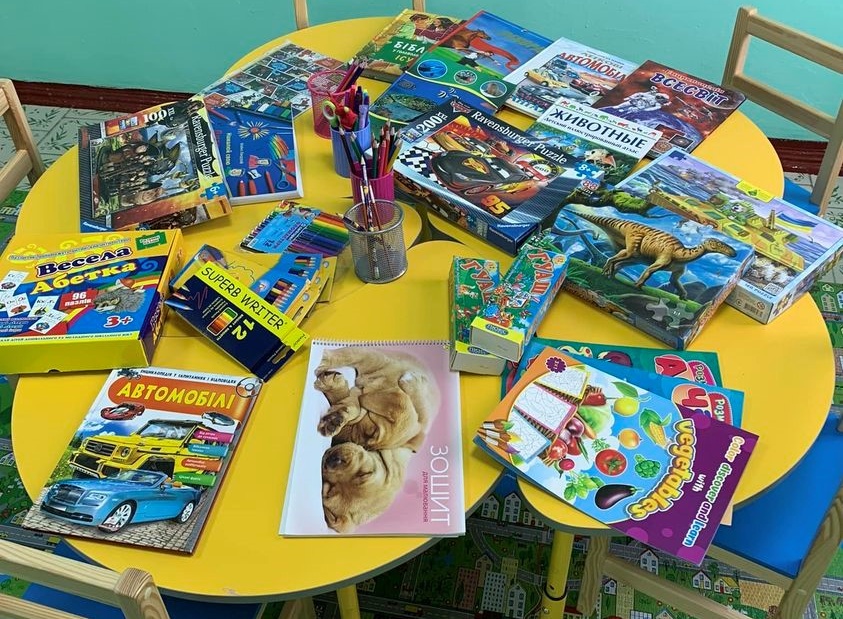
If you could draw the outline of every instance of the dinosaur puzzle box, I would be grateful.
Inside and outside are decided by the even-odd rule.
[[[763,323],[769,323],[789,307],[812,287],[819,277],[835,264],[843,253],[843,229],[678,149],[672,149],[615,187],[636,200],[673,211],[702,226],[707,226],[752,245],[756,253],[754,260],[726,302],[743,313]]]
[[[588,204],[565,204],[554,222],[555,245],[569,257],[568,273],[564,285],[568,291],[676,349],[685,349],[692,341],[735,287],[755,255],[752,247],[664,208],[659,207],[620,191],[596,194]]]
[[[149,365],[165,314],[164,300],[168,282],[181,260],[182,235],[179,230],[158,231],[61,234],[15,235],[0,259],[0,374],[93,370]]]

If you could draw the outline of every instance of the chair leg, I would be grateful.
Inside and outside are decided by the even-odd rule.
[[[577,610],[585,617],[590,617],[595,608],[602,583],[605,562],[609,552],[610,536],[593,536],[589,538],[588,549],[578,599]]]
[[[341,619],[361,619],[356,587],[354,584],[337,590],[338,605]]]

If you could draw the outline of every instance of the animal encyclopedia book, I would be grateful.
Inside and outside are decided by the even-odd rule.
[[[512,471],[574,507],[629,536],[699,566],[728,507],[759,437],[699,412],[680,417],[671,401],[595,367],[587,361],[547,348],[536,358],[513,388],[477,430],[475,443]]]
[[[111,372],[23,523],[24,527],[53,533],[192,554],[263,383],[252,375],[235,376],[155,367],[115,369]]]
[[[286,488],[280,532],[283,536],[389,535],[451,536],[465,533],[459,374],[449,370],[448,341],[358,342],[336,342],[316,340],[312,344],[289,479]]]

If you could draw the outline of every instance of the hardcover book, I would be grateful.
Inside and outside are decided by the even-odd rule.
[[[196,96],[187,100],[152,107],[134,114],[79,128],[80,224],[83,232],[141,229],[181,228],[228,215],[231,210],[221,165],[201,97]]]
[[[313,341],[312,345],[290,473],[285,495],[280,532],[281,536],[392,535],[451,536],[465,533],[459,374],[449,371],[448,341],[360,342]]]
[[[515,87],[506,102],[507,106],[533,117],[539,116],[561,97],[589,105],[605,94],[637,67],[636,63],[631,62],[571,40],[561,37],[520,67],[506,76],[505,80]]]
[[[732,498],[759,437],[701,413],[679,416],[671,401],[559,351],[546,348],[476,432],[475,443],[512,471],[576,508],[631,537],[697,565],[701,563]],[[638,440],[629,440],[633,432]]]
[[[411,66],[417,58],[462,22],[451,17],[405,9],[355,55],[354,60],[366,62],[362,76],[391,83]]]
[[[593,107],[661,131],[662,137],[650,153],[654,157],[676,147],[690,153],[697,146],[733,112],[738,108],[745,98],[742,93],[731,90],[652,61],[648,60],[595,102]]]
[[[188,553],[193,552],[263,383],[253,376],[234,376],[154,367],[134,369],[116,369],[111,372],[34,505],[24,518],[23,527],[59,534]]]
[[[604,173],[595,166],[579,161],[487,113],[452,99],[432,113],[422,117],[404,130],[405,143],[395,164],[396,196],[407,203],[430,207],[433,211],[510,254],[515,254],[531,234],[555,214],[560,204],[576,197],[583,197],[598,189]]]
[[[687,226],[709,227],[729,237],[750,244],[755,250],[755,258],[725,302],[761,323],[768,323],[782,313],[811,288],[821,275],[837,263],[843,253],[843,229],[824,219],[809,213],[775,196],[678,149],[673,149],[617,185],[617,189],[654,208],[661,208],[689,219]]]
[[[660,131],[618,117],[562,97],[548,107],[538,120],[526,129],[527,133],[543,140],[549,145],[562,150],[575,158],[600,168],[604,173],[604,183],[615,185],[630,174],[635,166],[640,162],[661,138]]]
[[[373,103],[370,112],[374,132],[389,118],[395,127],[407,124],[453,97],[492,114],[503,105],[512,89],[512,85],[503,80],[504,76],[524,63],[550,44],[550,40],[485,11],[480,11],[450,32],[426,52]]]

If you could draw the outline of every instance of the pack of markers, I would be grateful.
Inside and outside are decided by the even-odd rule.
[[[302,206],[294,202],[282,201],[241,241],[240,247],[245,250],[257,253],[280,253],[286,251],[297,253],[316,253],[328,257],[338,256],[349,243],[349,234],[341,216],[324,212],[319,209]]]

